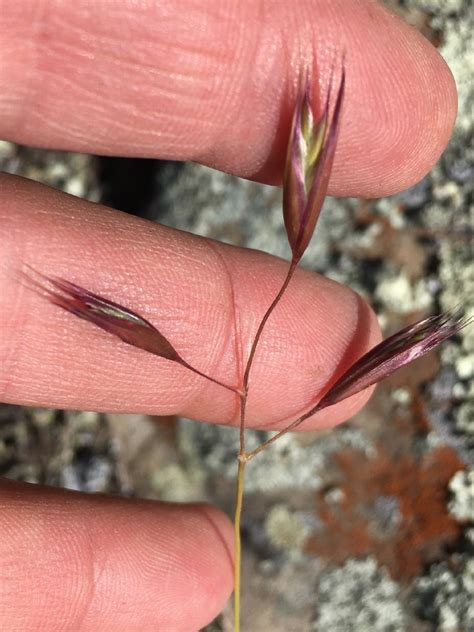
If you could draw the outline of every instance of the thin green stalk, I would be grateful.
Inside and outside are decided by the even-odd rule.
[[[239,458],[236,491],[236,500],[234,522],[234,545],[235,549],[234,560],[234,632],[240,632],[240,604],[241,582],[241,517],[242,513],[244,489],[245,459]]]

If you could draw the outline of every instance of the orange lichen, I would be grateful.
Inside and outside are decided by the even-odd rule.
[[[317,499],[317,514],[325,528],[309,540],[307,547],[309,551],[339,563],[350,557],[373,555],[388,569],[395,579],[409,579],[420,573],[426,564],[440,558],[443,549],[458,540],[462,528],[449,513],[446,506],[447,488],[450,478],[464,466],[454,451],[448,447],[439,447],[421,457],[415,454],[415,449],[407,453],[390,452],[384,447],[379,447],[376,458],[368,458],[359,452],[346,450],[335,455],[335,462],[341,477],[338,496],[341,500],[336,503],[327,503],[325,492],[319,492]],[[377,507],[384,502],[390,503],[392,510],[392,520],[381,514]]]

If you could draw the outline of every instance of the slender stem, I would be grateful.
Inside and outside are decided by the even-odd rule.
[[[259,341],[268,319],[282,297],[289,284],[299,261],[293,258],[290,264],[287,275],[278,293],[262,318],[251,347],[244,374],[241,392],[233,388],[240,396],[239,452],[238,459],[238,470],[236,488],[236,501],[234,521],[234,632],[240,632],[240,603],[241,581],[241,517],[243,504],[245,464],[248,456],[245,450],[245,432],[246,410],[248,397],[250,372]]]
[[[244,385],[243,391],[240,397],[240,412],[239,435],[239,460],[245,453],[245,418],[247,399],[248,394],[248,390]]]
[[[298,261],[293,258],[290,264],[287,275],[278,293],[265,313],[259,326],[252,344],[243,379],[243,390],[246,395],[248,392],[249,380],[250,372],[259,341],[265,326],[270,316],[285,292],[290,282],[298,263]]]
[[[234,632],[240,632],[240,604],[241,582],[241,519],[243,503],[245,466],[246,460],[239,457],[236,490],[236,500],[234,522]]]
[[[242,395],[242,391],[239,388],[228,385],[202,372],[194,367],[181,359],[180,364],[193,372],[198,375],[240,396]]]
[[[258,328],[254,339],[251,348],[244,373],[241,397],[240,416],[240,446],[239,457],[245,456],[245,431],[246,409],[248,397],[250,374],[251,369],[259,341],[263,332],[265,326],[270,316],[285,292],[291,280],[298,263],[298,259],[292,258],[286,277],[278,293],[270,305],[263,317]]]
[[[240,396],[240,427],[239,442],[238,469],[236,487],[236,496],[234,522],[234,632],[239,632],[240,628],[240,604],[241,582],[241,516],[242,512],[244,491],[245,455],[245,411],[247,394],[244,390]]]
[[[305,413],[286,427],[273,436],[269,439],[264,442],[259,446],[253,450],[244,454],[244,458],[246,462],[250,461],[252,459],[258,454],[267,448],[276,441],[286,434],[294,429],[304,421],[311,416],[316,413],[319,409],[319,405],[316,405],[309,411]]]

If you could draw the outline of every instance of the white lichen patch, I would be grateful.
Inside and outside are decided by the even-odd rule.
[[[0,159],[4,159],[5,160],[9,159],[13,157],[16,150],[16,148],[14,144],[7,141],[0,140]]]
[[[474,630],[474,560],[458,558],[455,572],[445,562],[432,566],[428,575],[417,580],[414,585],[414,597],[418,604],[417,611],[422,618],[432,622],[438,632],[456,632]]]
[[[462,380],[468,380],[474,378],[474,355],[468,355],[463,357],[456,359],[455,363],[455,367],[458,375]]]
[[[459,471],[454,475],[449,484],[449,489],[454,497],[448,505],[450,513],[460,521],[474,521],[474,469],[466,471]]]
[[[323,574],[319,583],[316,600],[317,604],[317,614],[313,629],[317,632],[337,631],[364,632],[403,632],[406,628],[406,620],[399,594],[399,587],[389,576],[385,570],[379,567],[373,557],[363,560],[350,560],[339,568],[328,570]]]
[[[411,403],[413,399],[412,394],[409,389],[400,387],[392,390],[391,395],[394,400],[401,406],[407,406]]]
[[[160,468],[153,476],[152,485],[160,500],[172,502],[191,502],[196,499],[196,487],[202,480],[203,474],[199,471],[195,471],[191,474],[177,463],[171,463]]]
[[[257,493],[270,494],[284,490],[293,489],[308,491],[320,489],[324,482],[324,475],[329,461],[334,453],[347,448],[363,452],[369,459],[376,454],[376,448],[358,428],[342,427],[338,431],[322,435],[309,445],[302,445],[297,434],[291,433],[284,436],[246,465],[245,493]],[[217,476],[231,482],[235,481],[238,429],[207,424],[198,425],[183,419],[180,424],[179,443],[188,460],[193,462],[193,468],[205,470],[210,477]],[[257,447],[265,440],[270,437],[272,433],[248,430],[246,434],[246,446],[249,451]]]
[[[406,314],[417,311],[425,310],[431,306],[433,299],[432,295],[427,286],[426,281],[421,280],[412,284],[405,274],[401,273],[397,275],[391,275],[382,280],[376,290],[376,296],[383,304],[386,308],[401,314]]]
[[[301,552],[311,531],[308,524],[303,519],[299,512],[291,511],[286,505],[276,505],[271,509],[266,518],[265,523],[265,530],[271,544],[278,549],[297,554]]]
[[[469,436],[474,440],[474,399],[471,401],[467,401],[459,407],[456,417],[456,430]]]

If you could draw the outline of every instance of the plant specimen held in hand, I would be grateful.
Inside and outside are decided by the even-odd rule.
[[[344,100],[345,72],[343,67],[336,89],[332,79],[325,102],[316,117],[312,104],[310,80],[306,79],[301,85],[294,111],[291,133],[289,138],[283,186],[283,215],[292,255],[287,275],[279,291],[265,313],[254,336],[240,384],[230,385],[204,373],[189,363],[160,332],[157,327],[133,311],[65,279],[47,276],[33,270],[28,275],[29,282],[55,305],[101,328],[125,342],[166,360],[177,363],[202,377],[234,393],[240,402],[238,472],[237,477],[235,519],[234,606],[234,630],[238,632],[240,627],[240,583],[241,549],[240,527],[243,499],[245,466],[248,461],[318,411],[335,404],[378,382],[413,360],[421,356],[463,328],[467,323],[458,312],[450,312],[427,318],[401,330],[373,348],[333,381],[319,399],[318,403],[251,452],[245,450],[246,409],[251,385],[252,368],[260,339],[266,323],[289,286],[295,271],[312,237],[326,193],[336,147]]]

